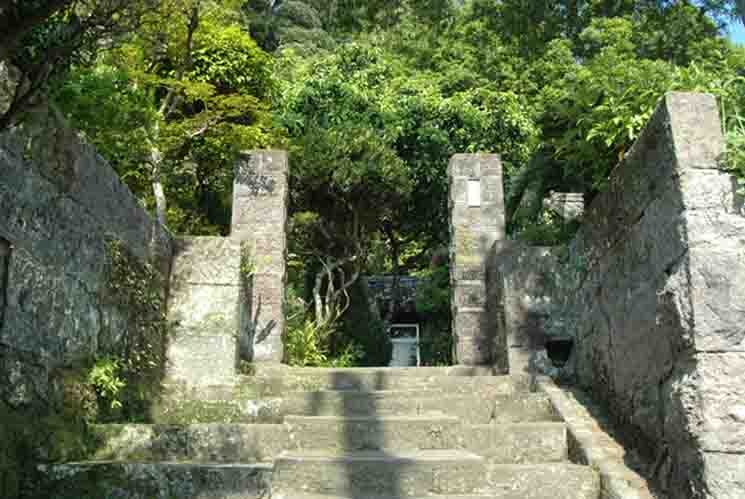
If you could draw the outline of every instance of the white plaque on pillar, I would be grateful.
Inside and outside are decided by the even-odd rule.
[[[480,180],[468,180],[467,199],[469,207],[479,207],[481,204],[481,185]]]

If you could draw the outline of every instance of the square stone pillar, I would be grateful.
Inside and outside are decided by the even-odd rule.
[[[452,296],[451,301],[456,363],[463,365],[493,365],[506,370],[506,363],[503,338],[497,338],[496,293],[495,264],[493,256],[496,242],[505,239],[505,219],[501,161],[497,155],[487,154],[458,154],[451,159],[449,167],[449,182],[451,280]]]
[[[286,233],[288,194],[288,160],[286,151],[249,151],[241,154],[236,165],[233,202],[231,237],[240,240],[242,245],[241,275],[244,282],[239,340],[242,359],[255,362],[281,362],[283,358],[283,346],[282,339],[285,323],[286,250],[287,246]]]

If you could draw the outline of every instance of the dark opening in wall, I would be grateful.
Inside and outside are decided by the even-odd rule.
[[[6,240],[0,237],[0,330],[4,323],[5,313],[7,302],[7,297],[11,249],[11,244]]]
[[[554,366],[557,368],[561,368],[565,366],[571,355],[573,349],[574,343],[572,339],[551,339],[546,341],[545,347],[549,358]]]

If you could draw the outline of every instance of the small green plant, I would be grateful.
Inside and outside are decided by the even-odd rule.
[[[335,357],[329,360],[328,365],[329,367],[338,368],[345,368],[358,366],[360,360],[364,354],[362,347],[353,342],[349,342]]]
[[[104,401],[110,409],[115,410],[121,409],[123,406],[121,399],[122,390],[127,386],[126,382],[121,378],[122,364],[120,360],[110,357],[105,357],[96,361],[88,375],[88,382],[95,390],[100,399]]]
[[[248,247],[244,246],[241,247],[240,270],[241,277],[244,279],[248,279],[256,273],[256,264],[254,260]]]
[[[328,359],[327,348],[325,344],[332,331],[320,328],[311,320],[306,320],[298,326],[292,325],[288,327],[285,343],[286,360],[289,365],[294,366],[302,366],[319,367],[328,364]]]
[[[313,320],[306,320],[302,323],[289,325],[285,339],[285,351],[286,361],[290,366],[307,367],[351,367],[357,364],[362,355],[361,347],[352,342],[348,342],[341,351],[331,357],[329,345],[330,339],[334,332],[332,328],[318,326]]]
[[[738,189],[739,194],[745,194],[745,116],[742,115],[742,111],[736,102],[721,102],[721,118],[727,146],[727,152],[725,160],[726,168],[730,171],[737,177]],[[745,83],[745,78],[741,78],[736,81],[742,84]]]

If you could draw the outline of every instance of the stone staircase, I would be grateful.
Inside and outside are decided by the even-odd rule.
[[[281,369],[209,387],[192,388],[170,385],[166,402],[152,412],[156,425],[103,425],[92,428],[100,445],[89,462],[44,466],[43,496],[52,499],[379,499],[409,498],[472,499],[600,499],[600,481],[596,470],[569,462],[567,430],[544,393],[531,393],[526,383],[508,376],[494,376],[482,369],[456,367],[408,369]]]

